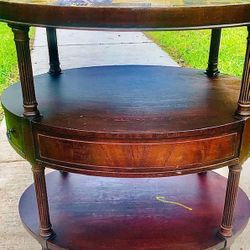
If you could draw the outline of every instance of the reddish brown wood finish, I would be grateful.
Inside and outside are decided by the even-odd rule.
[[[7,128],[6,134],[9,141],[14,149],[23,157],[25,157],[24,142],[24,135],[22,134],[23,130],[22,131],[23,123],[23,119],[14,115],[6,110],[5,111],[5,117]]]
[[[58,172],[54,172],[46,176],[52,223],[54,228],[57,233],[56,237],[47,243],[49,249],[100,250],[153,250],[175,250],[222,249],[226,243],[232,244],[233,240],[245,227],[249,218],[250,204],[248,198],[240,188],[235,214],[233,237],[230,242],[216,236],[220,224],[223,208],[223,203],[226,187],[226,179],[217,174],[210,172],[203,176],[191,175],[176,177],[153,179],[128,179],[93,177],[71,174],[63,176]],[[41,242],[44,242],[39,236],[39,226],[36,219],[37,215],[36,205],[34,201],[35,195],[33,185],[25,191],[20,201],[19,210],[22,221],[27,229]],[[175,204],[164,203],[164,201],[175,201],[192,208],[192,211]]]
[[[248,34],[246,50],[245,61],[243,73],[241,88],[239,100],[238,104],[238,108],[237,113],[242,116],[249,116],[250,114],[250,26],[248,26]]]
[[[136,7],[132,5],[128,7],[112,6],[90,6],[86,7],[66,6],[57,6],[53,3],[49,5],[42,3],[43,4],[22,3],[15,1],[10,2],[0,1],[0,20],[8,22],[12,22],[38,26],[46,26],[72,28],[97,29],[134,29],[132,30],[158,29],[162,30],[199,28],[226,27],[246,25],[250,23],[250,4],[246,1],[239,5],[237,1],[229,1],[222,5],[219,0],[218,3],[202,5],[199,1],[190,5],[174,7],[169,7],[167,4],[162,7]]]
[[[49,136],[38,134],[39,159],[43,160],[47,160],[61,164],[68,164],[94,166],[116,168],[116,171],[121,172],[129,171],[129,169],[133,169],[133,172],[140,171],[147,171],[147,168],[156,168],[165,168],[165,170],[181,170],[190,166],[202,164],[205,165],[210,165],[216,162],[231,159],[236,156],[237,133],[216,137],[188,140],[179,140],[168,142],[146,142],[142,143],[130,142],[107,142],[85,141],[75,140]]]
[[[234,166],[230,166],[229,169],[229,173],[227,187],[225,202],[223,215],[221,227],[219,233],[224,237],[231,237],[233,233],[232,228],[233,216],[236,203],[240,177],[241,170],[241,166],[240,165],[236,165]]]
[[[35,78],[38,99],[42,116],[31,121],[35,145],[35,157],[34,161],[43,162],[56,169],[98,175],[139,177],[177,175],[194,172],[200,172],[222,166],[236,164],[239,158],[241,135],[245,120],[234,117],[234,108],[237,104],[240,79],[223,76],[209,79],[202,71],[171,67],[151,66],[110,66],[108,67],[96,67],[68,70],[61,75],[54,77],[46,74]],[[20,85],[15,85],[6,91],[2,98],[2,102],[5,108],[18,116],[22,115],[18,96],[20,92]],[[173,89],[178,85],[179,91]]]
[[[15,25],[13,24],[9,26],[11,27],[14,34],[14,39],[15,41],[18,60],[19,72],[22,89],[23,98],[24,116],[35,116],[39,115],[39,112],[37,108],[37,103],[35,93],[33,78],[32,66],[31,61],[29,43],[29,38],[28,34],[29,30],[28,26]]]
[[[25,193],[20,204],[21,217],[25,225],[42,244],[43,249],[111,249],[132,250],[148,249],[153,250],[180,249],[228,248],[231,243],[228,239],[231,235],[237,235],[244,227],[249,217],[249,202],[241,190],[235,215],[234,228],[232,228],[234,210],[236,202],[239,179],[239,166],[247,157],[250,148],[249,91],[249,37],[248,42],[240,96],[238,101],[239,80],[228,76],[217,76],[218,71],[217,67],[221,27],[250,25],[250,3],[235,4],[233,0],[223,4],[217,2],[200,5],[195,1],[178,7],[168,6],[144,7],[90,6],[86,7],[58,6],[45,2],[41,3],[0,0],[0,19],[9,22],[14,33],[18,57],[21,85],[17,84],[5,91],[2,101],[6,116],[8,138],[13,147],[33,165],[34,180],[40,221],[40,227],[34,219],[37,215],[34,204],[29,199],[35,196],[31,186]],[[59,75],[60,70],[55,29],[51,27],[99,29],[123,29],[127,30],[213,28],[207,74],[212,78],[207,78],[201,71],[176,68],[144,66],[100,67],[85,68],[65,71],[64,75]],[[226,165],[230,167],[229,178],[221,226],[219,233],[225,239],[220,239],[217,234],[222,210],[222,195],[224,191],[221,178],[214,174],[184,177],[180,182],[175,178],[163,184],[159,181],[137,180],[136,187],[141,184],[143,188],[136,198],[138,205],[131,196],[133,187],[131,182],[118,180],[108,187],[113,189],[103,193],[104,186],[92,179],[97,186],[88,186],[88,177],[77,177],[71,174],[58,177],[58,173],[54,173],[49,176],[49,187],[52,197],[52,219],[57,236],[52,240],[53,232],[51,227],[43,166],[75,173],[122,177],[153,177],[199,173]],[[28,35],[29,25],[47,26],[51,71],[56,74],[37,76],[34,87]],[[193,215],[167,207],[162,208],[159,204],[152,203],[155,186],[159,185],[161,191],[193,207]],[[87,192],[94,196],[111,199],[112,209],[105,202],[93,203]],[[126,207],[118,196],[122,189],[126,202]],[[39,116],[35,92],[35,88],[42,115]],[[147,181],[153,186],[146,192]],[[23,96],[24,114],[22,109],[21,92]],[[112,179],[105,179],[110,185]],[[238,100],[237,117],[235,112]],[[189,231],[182,230],[189,227]]]
[[[39,229],[40,227],[40,233],[41,237],[48,239],[54,236],[54,232],[53,232],[50,220],[49,211],[49,206],[47,196],[47,192],[45,178],[45,172],[44,174],[45,168],[43,167],[38,165],[32,167],[33,176],[34,180],[34,185],[36,193],[36,195],[38,210],[40,224]]]

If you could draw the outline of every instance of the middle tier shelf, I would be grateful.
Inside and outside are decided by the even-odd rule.
[[[241,137],[244,124],[244,120],[235,117],[240,85],[240,79],[223,75],[213,78],[208,78],[203,71],[176,67],[127,65],[129,66],[113,66],[91,67],[67,70],[58,76],[46,74],[35,77],[35,87],[39,109],[42,116],[31,121],[36,149],[36,160],[45,161],[58,169],[67,165],[76,172],[93,173],[100,175],[119,176],[161,176],[201,171],[230,164],[237,161],[239,154]],[[15,84],[5,91],[2,98],[2,102],[6,112],[7,128],[16,130],[10,141],[17,149],[25,155],[25,145],[24,138],[18,138],[22,134],[18,125],[24,124],[22,115],[23,111],[20,84]]]

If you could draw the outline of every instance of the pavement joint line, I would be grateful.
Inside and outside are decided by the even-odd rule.
[[[4,164],[7,163],[5,164],[12,163],[25,162],[27,162],[27,160],[23,159],[21,160],[10,160],[4,161],[0,161],[0,164]]]
[[[60,45],[59,43],[58,47],[62,47],[75,46],[95,46],[102,45],[100,46],[107,45],[131,45],[148,44],[154,44],[154,43],[149,41],[144,41],[146,42],[128,42],[112,43],[90,43],[74,44],[75,43],[69,44],[62,44]],[[47,49],[47,45],[36,45],[32,47],[35,48],[44,48],[46,47]]]

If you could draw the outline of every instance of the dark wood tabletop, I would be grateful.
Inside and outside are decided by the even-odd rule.
[[[42,245],[42,250],[65,249],[105,249],[100,247],[107,239],[113,246],[106,249],[194,249],[215,248],[223,241],[223,249],[229,249],[233,239],[245,226],[249,217],[248,200],[239,198],[238,203],[245,206],[239,212],[237,209],[234,217],[242,163],[249,157],[250,138],[250,0],[197,1],[161,0],[42,0],[38,1],[22,0],[0,0],[0,21],[7,22],[12,29],[16,46],[20,78],[20,82],[8,88],[4,93],[1,99],[5,114],[8,140],[15,150],[32,165],[34,184],[29,190],[35,189],[37,205],[27,206],[34,197],[34,192],[25,191],[26,201],[22,198],[20,205],[20,215],[25,226]],[[111,30],[178,30],[212,28],[208,66],[206,71],[178,67],[131,65],[90,67],[61,71],[56,34],[56,28]],[[113,220],[111,224],[105,224],[105,214],[97,214],[90,219],[98,227],[90,227],[91,234],[86,234],[85,225],[79,218],[87,218],[86,214],[79,214],[75,208],[82,204],[81,195],[90,191],[85,178],[79,181],[67,172],[98,176],[136,178],[175,176],[197,173],[202,175],[176,181],[169,187],[164,185],[162,191],[171,197],[189,201],[197,217],[185,217],[185,211],[175,217],[175,210],[170,214],[166,211],[157,210],[158,218],[164,215],[164,224],[159,220],[155,220],[151,208],[144,206],[148,199],[142,199],[143,211],[150,211],[144,215],[150,219],[145,225],[138,219],[143,213],[137,209],[134,225],[129,225],[129,210],[123,210],[126,218],[121,224],[130,226],[127,231]],[[228,76],[219,73],[218,61],[221,33],[221,27],[247,26],[248,35],[242,80]],[[30,52],[29,26],[46,26],[49,54],[49,74],[33,76]],[[61,179],[52,174],[52,182],[47,177],[50,197],[61,197],[62,202],[55,205],[61,209],[68,201],[71,210],[56,210],[52,200],[52,224],[50,218],[45,173],[45,167],[63,171]],[[221,185],[221,181],[214,183],[215,174],[201,177],[206,171],[218,168],[228,166],[229,170],[224,208],[221,197],[225,190]],[[141,236],[133,237],[133,241],[128,240],[130,232],[142,232],[145,240],[153,236],[154,241],[143,241],[142,248],[137,248],[136,239],[142,240]],[[181,196],[176,182],[189,184],[181,187],[188,192]],[[133,191],[127,181],[122,187],[129,195]],[[115,244],[117,239],[126,239],[117,248]],[[89,242],[83,242],[86,235],[94,247],[88,248]],[[31,226],[37,216],[39,217],[39,225]],[[103,210],[103,203],[95,202],[97,208]],[[192,190],[189,180],[198,185]],[[185,248],[175,247],[184,241]],[[59,188],[61,192],[55,192],[53,185]],[[207,209],[211,204],[216,205],[213,209]],[[158,225],[164,225],[157,233]],[[93,192],[99,194],[100,187]],[[85,208],[95,208],[90,204]],[[184,231],[191,232],[186,237]],[[131,204],[130,198],[125,204]],[[97,224],[96,217],[101,218]],[[97,231],[103,227],[101,234]],[[107,196],[99,195],[106,200]],[[76,183],[78,188],[72,188]],[[114,197],[112,191],[109,197]],[[80,232],[85,232],[83,238]],[[201,237],[205,244],[201,243]]]
[[[219,166],[230,165],[238,161],[239,153],[239,146],[244,120],[234,116],[238,98],[240,79],[223,75],[213,78],[208,78],[203,71],[176,67],[154,66],[110,66],[90,67],[67,70],[57,76],[46,74],[35,77],[35,87],[37,95],[38,107],[41,115],[32,120],[32,131],[37,150],[34,161],[46,162],[46,166],[58,169],[70,167],[70,171],[97,175],[147,177],[177,175],[216,168]],[[20,84],[16,84],[7,89],[2,96],[2,103],[5,110],[7,127],[15,131],[11,136],[9,140],[16,149],[26,155],[30,150],[29,146],[26,150],[23,136],[25,128],[20,129],[23,117],[23,113]],[[241,157],[246,156],[241,152]]]
[[[92,29],[136,29],[141,30],[160,29],[164,30],[221,27],[239,26],[250,24],[250,0],[245,0],[237,1],[233,0],[217,1],[219,0],[205,1],[199,1],[191,0],[187,1],[177,0],[145,0],[141,1],[137,0],[38,0],[34,1],[30,0],[0,0],[0,20],[12,23],[28,24],[38,26],[44,26]]]
[[[231,0],[224,0],[226,1],[214,0],[209,1],[207,0],[187,0],[189,1],[181,0],[5,0],[1,2],[20,3],[36,5],[60,6],[67,6],[90,7],[115,7],[113,8],[122,7],[132,8],[137,7],[147,7],[145,8],[159,7],[163,8],[172,7],[185,6],[183,7],[198,6],[211,6],[228,5],[232,5],[245,4],[250,2],[246,0],[237,0],[239,1]]]

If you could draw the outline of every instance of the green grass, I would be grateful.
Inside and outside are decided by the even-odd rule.
[[[0,23],[0,95],[2,94],[3,90],[9,86],[12,83],[18,80],[18,76],[17,61],[16,56],[15,47],[13,39],[13,35],[11,30],[6,24],[2,23]],[[0,108],[0,120],[2,119],[3,115],[3,111],[1,107]],[[33,39],[34,36],[34,29],[31,29],[30,35]]]
[[[17,72],[17,65],[16,56],[12,33],[10,29],[6,24],[0,23],[0,93],[8,86],[13,79]]]
[[[146,35],[150,37],[154,41],[158,44],[175,60],[182,66],[186,66],[194,68],[202,69],[206,69],[207,65],[210,41],[211,30],[202,30],[200,31],[185,31],[151,32],[146,32]],[[243,68],[246,44],[247,32],[245,28],[234,28],[230,29],[223,29],[222,34],[221,46],[219,58],[219,68],[222,73],[238,76],[241,76]]]

